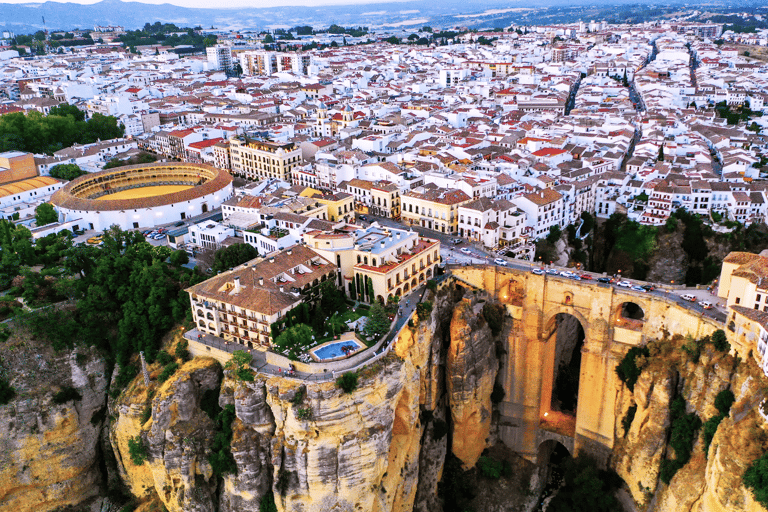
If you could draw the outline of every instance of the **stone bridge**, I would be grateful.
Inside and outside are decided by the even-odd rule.
[[[468,266],[451,269],[457,284],[484,290],[505,306],[513,320],[498,380],[503,384],[505,396],[499,407],[499,430],[502,441],[509,447],[535,463],[546,451],[541,443],[561,442],[573,454],[583,450],[604,463],[613,447],[616,433],[616,410],[621,383],[615,372],[615,367],[630,348],[662,336],[666,332],[702,337],[724,327],[714,320],[663,297],[590,281],[581,281],[495,266]],[[576,353],[575,333],[579,332],[577,322],[583,330],[576,415],[557,411],[552,405],[553,388],[559,363],[570,360],[569,351]]]

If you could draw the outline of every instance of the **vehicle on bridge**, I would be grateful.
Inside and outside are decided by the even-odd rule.
[[[496,265],[506,266],[507,264],[507,263],[504,259],[500,258],[496,258],[495,257],[494,262]]]
[[[681,295],[681,297],[682,299],[687,301],[694,302],[696,301],[696,297],[690,294],[683,294],[685,295]]]
[[[711,309],[713,308],[713,304],[708,301],[701,301],[697,303],[705,309]]]
[[[545,273],[544,269],[540,268],[534,268],[530,271],[533,273],[537,275],[544,275]]]

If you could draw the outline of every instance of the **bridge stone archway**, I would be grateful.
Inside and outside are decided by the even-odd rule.
[[[505,307],[514,324],[509,332],[498,378],[505,391],[504,398],[497,406],[499,414],[498,430],[501,442],[533,463],[539,459],[540,436],[561,435],[573,439],[573,456],[584,450],[604,463],[614,446],[616,427],[616,401],[620,395],[621,385],[614,368],[631,347],[641,345],[665,332],[675,332],[699,338],[723,327],[717,322],[661,296],[623,289],[590,281],[581,281],[535,274],[528,271],[483,265],[479,266],[449,266],[452,277],[462,286],[466,285],[485,291]],[[567,431],[561,432],[547,427],[544,414],[550,412],[557,357],[557,316],[563,314],[573,317],[584,331],[578,382],[578,395],[575,419]],[[628,311],[625,305],[632,302],[638,308]]]

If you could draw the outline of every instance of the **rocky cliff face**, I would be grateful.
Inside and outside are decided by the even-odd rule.
[[[732,356],[717,352],[709,345],[696,363],[680,349],[685,339],[677,338],[651,343],[652,354],[631,394],[624,386],[620,402],[616,435],[619,440],[614,450],[613,465],[628,485],[635,501],[659,512],[748,512],[764,510],[753,499],[750,491],[743,486],[742,476],[747,467],[768,448],[768,427],[755,410],[762,395],[761,372],[751,360],[738,362]],[[728,389],[733,392],[736,400],[729,415],[720,424],[708,450],[704,453],[703,429],[699,430],[690,461],[677,472],[667,486],[658,479],[661,462],[674,452],[668,446],[670,423],[669,403],[678,394],[686,400],[688,412],[695,412],[703,422],[719,413],[714,405],[717,394]],[[631,405],[637,405],[636,413],[625,436],[621,420]]]
[[[263,497],[272,492],[279,511],[438,511],[437,488],[448,444],[443,371],[443,340],[450,330],[453,356],[448,378],[456,390],[450,402],[463,410],[456,435],[463,435],[463,428],[470,429],[473,449],[485,444],[490,423],[490,395],[493,385],[476,365],[487,360],[489,330],[469,314],[450,321],[453,299],[448,291],[435,298],[431,317],[403,330],[390,354],[360,371],[357,389],[347,394],[332,381],[316,382],[256,375],[252,382],[240,380],[233,372],[225,372],[220,385],[219,406],[234,405],[231,448],[238,472],[226,475],[219,487],[207,461],[216,426],[200,408],[204,391],[218,388],[219,365],[213,359],[197,358],[181,367],[174,376],[154,392],[145,388],[140,375],[110,408],[115,418],[111,428],[111,439],[121,475],[133,494],[148,499],[157,494],[169,511],[213,511],[216,500],[223,511],[258,511]],[[138,466],[131,462],[129,440],[140,439],[148,448],[148,462]],[[471,401],[484,397],[476,409],[477,422],[473,418]],[[151,418],[142,423],[146,408],[151,407]]]
[[[99,440],[101,426],[104,420],[107,382],[105,363],[94,350],[82,347],[55,353],[48,344],[35,341],[25,333],[17,333],[3,345],[0,360],[0,370],[15,389],[16,395],[12,401],[0,407],[0,509],[7,510],[44,512],[71,505],[78,505],[97,497],[101,491]],[[72,399],[59,404],[53,397],[65,388],[73,388]]]
[[[452,423],[452,451],[462,462],[466,470],[475,465],[482,452],[489,444],[492,410],[491,396],[498,369],[498,362],[490,329],[486,322],[482,320],[482,303],[473,303],[466,297],[454,310],[450,327],[450,345],[447,358],[447,385]]]

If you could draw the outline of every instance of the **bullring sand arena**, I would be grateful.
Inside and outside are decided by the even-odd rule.
[[[96,199],[102,201],[106,200],[135,199],[159,196],[186,190],[193,188],[192,186],[178,185],[165,185],[163,186],[149,186],[133,189],[124,190],[104,196],[99,197]]]
[[[204,164],[168,162],[155,164],[127,166],[88,174],[71,181],[52,196],[51,201],[67,222],[76,222],[78,228],[100,230],[116,225],[124,229],[134,229],[159,225],[186,220],[208,212],[218,207],[233,195],[232,178],[226,171]]]

